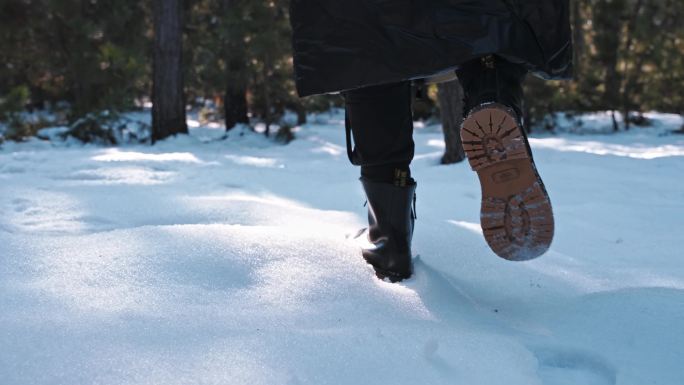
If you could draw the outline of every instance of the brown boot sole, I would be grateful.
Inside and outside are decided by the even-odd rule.
[[[477,172],[482,189],[481,226],[487,243],[497,255],[507,260],[522,261],[539,257],[549,249],[554,233],[554,222],[551,203],[531,157],[527,149],[525,136],[518,124],[513,111],[503,105],[492,103],[475,108],[464,121],[461,130],[463,146],[472,169]]]

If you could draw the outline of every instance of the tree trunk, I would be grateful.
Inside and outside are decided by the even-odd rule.
[[[622,70],[623,75],[622,82],[622,104],[623,118],[625,130],[629,130],[630,124],[629,114],[631,109],[632,100],[631,96],[631,78],[629,62],[635,61],[627,59],[623,61]],[[643,5],[643,0],[637,0],[632,13],[627,24],[627,38],[624,50],[625,56],[629,57],[632,53],[635,37],[638,19],[640,13]],[[633,67],[631,72],[633,73],[641,70],[641,65]]]
[[[449,82],[438,84],[438,95],[441,112],[441,117],[446,147],[445,152],[441,160],[441,164],[448,164],[457,163],[463,161],[465,157],[460,135],[460,129],[463,119],[463,90],[458,80],[449,81]]]
[[[226,87],[224,101],[224,111],[226,132],[230,130],[240,123],[245,124],[249,124],[247,99],[246,94],[246,86],[235,82],[228,81]]]
[[[247,71],[246,60],[246,55],[243,42],[244,37],[238,34],[235,29],[228,25],[224,25],[224,41],[222,41],[223,51],[223,58],[226,64],[226,81],[224,103],[224,116],[226,131],[230,130],[238,124],[249,124],[247,96],[247,83],[244,78]],[[220,4],[220,9],[223,16],[223,23],[228,23],[239,4],[235,1],[231,0],[223,0]]]
[[[180,133],[188,134],[186,119],[185,100],[183,86],[182,46],[183,0],[153,0],[154,32],[154,54],[152,99],[153,103],[152,114],[152,142]]]
[[[263,101],[264,106],[263,111],[263,119],[266,126],[264,133],[267,138],[270,134],[270,127],[273,122],[272,113],[272,108],[270,90],[269,77],[268,72],[268,68],[270,68],[270,62],[269,57],[267,54],[264,59],[264,64],[261,73],[262,92],[264,100]]]
[[[301,126],[307,123],[307,116],[305,107],[300,103],[295,104],[295,111],[297,115],[297,125]]]
[[[583,1],[581,0],[576,0],[571,2],[572,6],[571,12],[573,28],[573,38],[574,58],[573,62],[576,73],[582,73],[583,54],[585,43],[583,25],[585,21],[582,13]]]
[[[604,69],[602,102],[605,104],[601,107],[611,110],[620,110],[620,87],[622,82],[621,73],[618,68],[621,50],[621,45],[624,9],[626,5],[626,0],[615,0],[613,1],[599,1],[593,8],[593,21],[595,25],[600,25],[604,28],[597,29],[594,38],[594,40],[598,54],[597,59]]]

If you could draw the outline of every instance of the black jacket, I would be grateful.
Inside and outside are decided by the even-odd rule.
[[[454,69],[463,62],[488,54],[498,54],[512,61],[524,64],[530,71],[545,79],[567,79],[571,76],[572,50],[568,0],[291,0],[291,21],[293,30],[294,63],[297,89],[301,96],[346,90],[364,86],[427,77]]]

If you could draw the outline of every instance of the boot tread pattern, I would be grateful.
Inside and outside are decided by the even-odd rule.
[[[472,169],[476,171],[482,168],[487,167],[495,163],[513,159],[524,159],[529,157],[523,136],[518,133],[520,129],[512,113],[506,111],[504,106],[496,104],[487,104],[485,108],[473,111],[464,121],[461,132],[463,146]]]
[[[481,226],[487,243],[498,256],[508,260],[521,261],[535,258],[546,252],[550,246],[554,233],[554,221],[550,200],[528,152],[524,135],[515,118],[515,114],[504,106],[492,103],[484,105],[472,112],[464,121],[461,131],[463,146],[472,169],[478,173],[482,187]]]

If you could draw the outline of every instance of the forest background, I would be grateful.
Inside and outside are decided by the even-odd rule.
[[[227,131],[242,123],[252,126],[265,122],[267,136],[271,127],[287,130],[291,126],[305,123],[308,112],[323,111],[342,104],[341,97],[333,95],[298,98],[294,89],[288,8],[290,1],[250,0],[116,0],[3,0],[0,4],[0,127],[0,140],[23,140],[36,135],[41,128],[58,125],[70,127],[69,134],[85,141],[96,140],[117,144],[110,125],[124,112],[151,107],[153,116],[151,126],[152,138],[138,138],[152,141],[185,131],[185,111],[198,111],[202,121],[224,121]],[[545,82],[530,76],[526,83],[527,102],[525,109],[528,130],[555,130],[558,113],[569,115],[608,110],[613,115],[613,130],[618,131],[649,124],[641,113],[654,110],[684,115],[684,25],[680,21],[684,16],[684,2],[677,0],[571,0],[576,78],[567,82]],[[458,89],[447,86],[429,86],[424,97],[415,103],[415,118],[420,119],[440,119],[447,126],[451,117],[440,108],[440,104],[458,104]],[[297,117],[295,122],[284,122],[286,111]]]

